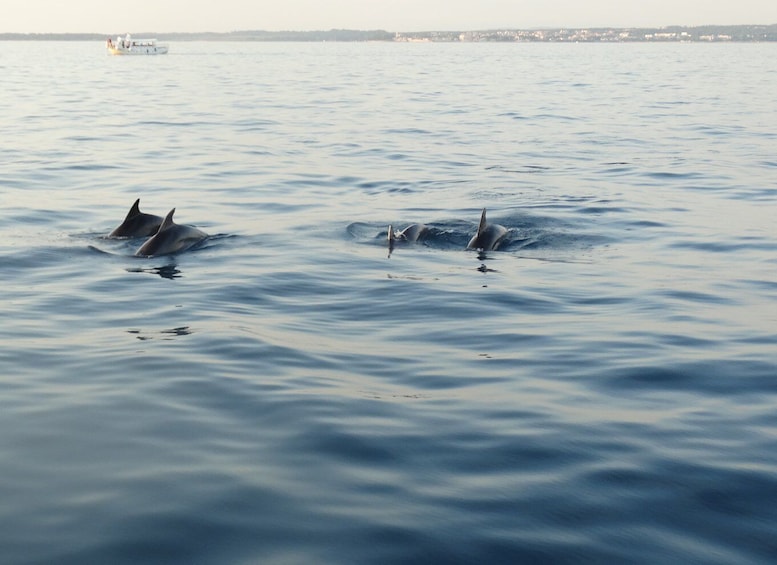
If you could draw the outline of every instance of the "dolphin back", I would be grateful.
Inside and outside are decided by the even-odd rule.
[[[172,209],[161,224],[156,234],[148,240],[136,251],[135,256],[148,257],[171,254],[183,251],[202,241],[208,237],[206,233],[192,226],[176,224],[173,220],[173,215],[176,209]]]
[[[113,238],[123,238],[146,237],[155,234],[158,230],[162,222],[162,217],[141,212],[139,208],[139,203],[140,199],[138,198],[131,207],[123,222],[110,233],[108,237]]]
[[[499,245],[506,235],[508,231],[505,227],[498,224],[488,224],[486,217],[486,210],[485,207],[482,211],[477,233],[472,238],[467,246],[467,249],[478,249],[486,251],[497,249]]]
[[[411,242],[416,242],[420,238],[428,231],[427,225],[421,224],[412,224],[404,229],[400,234],[404,240]]]
[[[424,234],[428,232],[428,227],[423,224],[411,224],[401,231],[394,231],[392,225],[389,225],[387,234],[389,249],[392,250],[397,243],[400,242],[405,243],[418,241]]]

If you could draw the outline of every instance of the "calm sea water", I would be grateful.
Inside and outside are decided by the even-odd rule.
[[[777,45],[333,44],[174,43],[167,57],[110,58],[99,43],[0,43],[0,319],[0,561],[11,564],[74,563],[763,563],[777,558]],[[139,196],[142,210],[162,215],[175,206],[177,219],[214,235],[197,249],[175,256],[139,260],[131,255],[141,242],[103,239]],[[510,232],[504,249],[484,254],[464,249],[483,208]],[[432,226],[428,239],[387,252],[385,228],[418,222]]]

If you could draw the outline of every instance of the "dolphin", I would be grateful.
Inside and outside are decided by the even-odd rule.
[[[399,241],[410,242],[418,241],[419,238],[428,232],[428,227],[423,224],[412,224],[401,231],[394,231],[392,225],[388,226],[387,234],[389,245],[393,245],[394,243]]]
[[[173,218],[175,207],[167,215],[156,233],[149,239],[135,252],[135,256],[143,257],[147,257],[172,254],[183,251],[202,241],[209,236],[200,230],[194,227],[186,225],[181,225],[174,223]]]
[[[483,208],[477,233],[472,238],[467,246],[467,249],[474,249],[486,251],[492,250],[496,250],[506,236],[508,231],[505,227],[498,224],[488,224],[486,218],[486,209]]]
[[[392,224],[388,226],[387,235],[389,250],[389,257],[396,243],[401,242],[415,242],[419,240],[419,238],[428,233],[429,230],[427,226],[423,224],[412,224],[400,231],[394,231]]]
[[[124,221],[109,234],[108,238],[126,238],[145,237],[150,236],[157,232],[159,227],[163,221],[162,217],[150,214],[142,213],[139,208],[139,203],[140,199],[138,198],[131,207]]]

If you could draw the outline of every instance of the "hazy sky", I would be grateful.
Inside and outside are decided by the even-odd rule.
[[[337,28],[360,29],[384,29],[390,31],[453,30],[504,28],[621,26],[628,27],[676,25],[725,24],[777,24],[777,0],[739,0],[735,1],[691,0],[129,0],[114,2],[106,0],[4,0],[0,32],[44,33],[49,32],[86,32],[109,33],[155,31],[227,31],[252,29],[273,30],[304,30]]]

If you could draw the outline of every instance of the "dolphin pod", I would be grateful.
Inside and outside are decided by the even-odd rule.
[[[144,237],[150,238],[135,252],[135,256],[148,257],[171,254],[184,251],[207,238],[207,234],[192,226],[176,224],[173,220],[175,208],[171,210],[165,218],[158,216],[141,212],[139,208],[140,199],[137,199],[131,207],[123,222],[106,237],[113,238],[124,238],[128,239]]]
[[[508,233],[507,228],[498,224],[488,224],[486,217],[486,209],[483,208],[477,232],[471,239],[467,245],[467,249],[471,249],[485,251],[496,250],[503,241]],[[428,232],[428,227],[423,224],[412,224],[401,231],[394,231],[393,226],[388,226],[387,236],[389,247],[391,250],[397,242],[416,242]]]
[[[172,254],[184,251],[209,237],[206,233],[192,226],[177,224],[173,221],[174,207],[163,220],[160,216],[144,213],[139,210],[139,197],[133,204],[123,222],[109,234],[109,238],[134,238],[151,236],[133,255],[140,257],[149,257]],[[496,250],[508,234],[507,228],[498,224],[488,224],[486,216],[486,208],[483,208],[477,231],[467,245],[467,249],[485,251]],[[409,225],[401,231],[395,231],[392,225],[388,226],[387,239],[390,250],[399,242],[416,242],[429,233],[429,228],[423,223]]]

